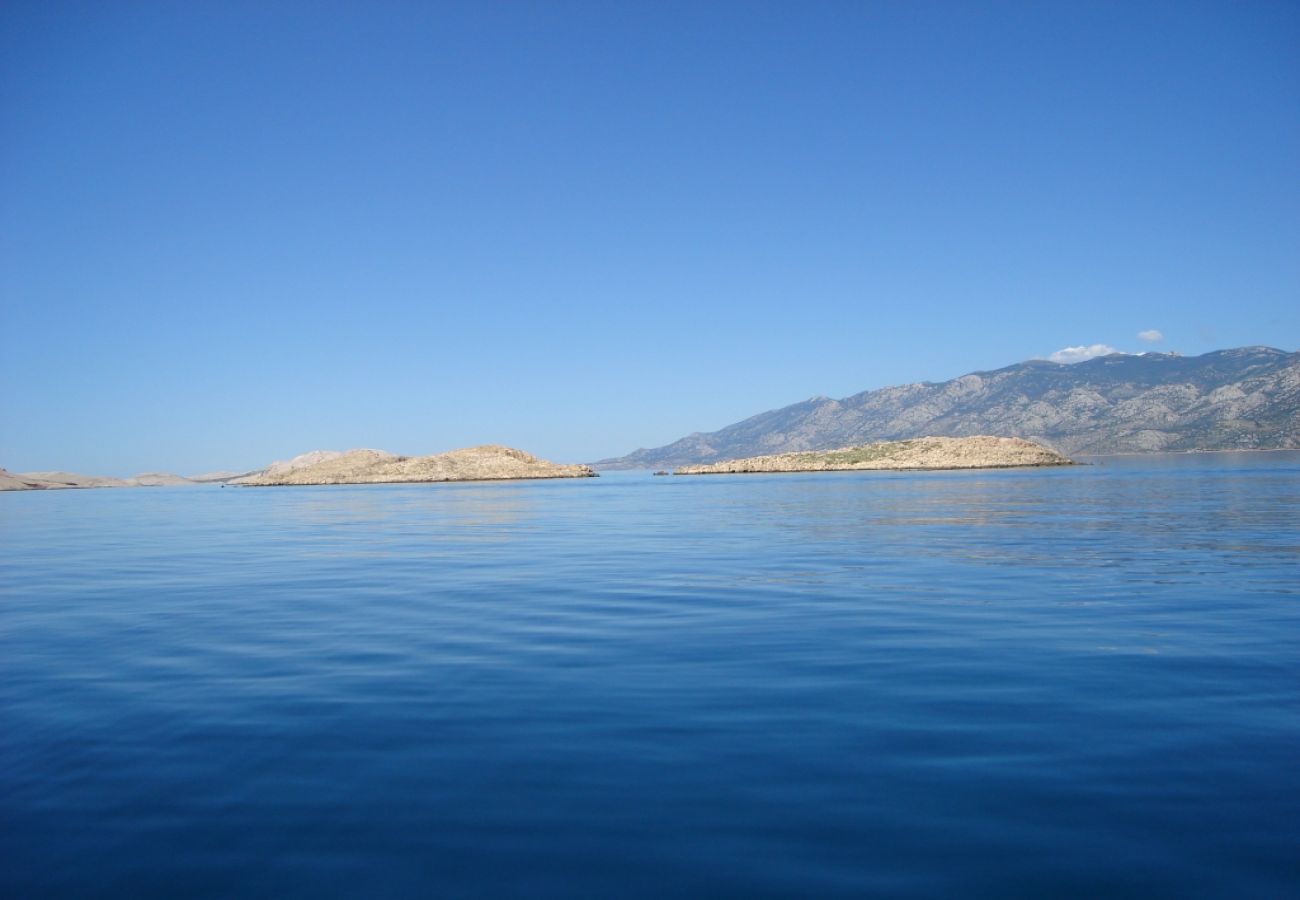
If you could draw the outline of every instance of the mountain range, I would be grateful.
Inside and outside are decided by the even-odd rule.
[[[967,436],[987,434],[1028,439],[1069,455],[1108,454],[1160,451],[1275,449],[1300,447],[1300,354],[1266,347],[1244,347],[1185,357],[1174,353],[1114,354],[1068,365],[1035,359],[992,371],[977,372],[939,383],[924,382],[866,391],[839,400],[819,397],[759,414],[711,433],[694,433],[667,445],[593,463],[603,469],[666,468],[760,455],[841,448],[864,443],[932,436]]]
[[[1174,353],[1113,354],[1070,365],[1035,359],[992,371],[977,372],[939,383],[924,382],[866,391],[838,400],[822,396],[759,414],[711,433],[695,433],[665,446],[592,463],[602,469],[669,468],[777,454],[838,449],[863,444],[933,436],[960,437],[987,435],[1028,439],[1070,456],[1158,451],[1300,449],[1300,353],[1258,346],[1216,351],[1188,358]],[[154,471],[125,479],[60,472],[10,473],[0,467],[0,490],[176,485],[214,483],[278,483],[297,470],[334,463],[346,455],[337,451],[315,451],[250,472],[220,471],[185,477]]]

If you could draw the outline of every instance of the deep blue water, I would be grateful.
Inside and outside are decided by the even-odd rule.
[[[1300,891],[1300,453],[1114,458],[1076,469],[923,474],[851,473],[654,478],[634,473],[563,482],[261,489],[156,489],[0,494],[0,893],[9,896],[831,896],[1296,896]]]

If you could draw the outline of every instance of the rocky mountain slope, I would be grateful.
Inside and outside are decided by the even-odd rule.
[[[877,470],[943,470],[1059,466],[1074,465],[1073,461],[1050,449],[1021,439],[989,436],[962,437],[928,437],[902,441],[877,443],[826,451],[812,451],[762,456],[682,467],[675,474],[681,475],[698,474]]]
[[[821,397],[760,414],[712,433],[691,435],[666,446],[596,463],[599,468],[664,468],[768,454],[830,449],[875,441],[907,439],[927,435],[964,436],[987,434],[1022,437],[1071,455],[1184,450],[1270,449],[1300,447],[1300,353],[1250,346],[1187,358],[1174,354],[1112,355],[1070,365],[1034,360],[988,372],[973,373],[943,383],[919,383],[868,391],[838,400]]]
[[[259,473],[237,480],[233,483],[259,486],[461,481],[512,479],[591,477],[596,474],[589,466],[555,464],[516,449],[495,445],[484,445],[430,456],[404,457],[378,450],[361,449],[341,453],[334,451],[318,451],[298,457],[286,463],[277,463]]]

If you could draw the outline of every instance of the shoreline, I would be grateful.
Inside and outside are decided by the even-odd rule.
[[[538,481],[581,480],[600,477],[597,472],[582,475],[533,475],[513,477],[478,478],[415,479],[356,481],[337,481],[306,483],[283,482],[279,483],[225,483],[221,487],[248,488],[286,488],[352,486],[407,484],[439,484]]]
[[[1077,456],[1092,458],[1156,456],[1168,455],[1172,456],[1191,455],[1257,453],[1300,452],[1300,447],[1280,447],[1276,448],[1205,449],[1138,451],[1111,453],[1078,453]]]
[[[713,471],[691,472],[677,471],[670,474],[676,476],[713,475],[813,474],[818,474],[854,472],[880,473],[899,472],[961,472],[995,470],[1055,468],[1064,468],[1091,465],[1072,460],[1062,463],[1040,463],[951,466],[919,466],[820,468],[788,469],[758,469],[727,471]]]

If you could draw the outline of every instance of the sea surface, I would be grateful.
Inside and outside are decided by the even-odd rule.
[[[247,489],[174,488],[0,493],[0,894],[6,897],[799,896],[1294,897],[1300,895],[1300,453],[1109,457],[1079,468],[951,473],[826,473],[655,478],[638,472],[553,482]]]

